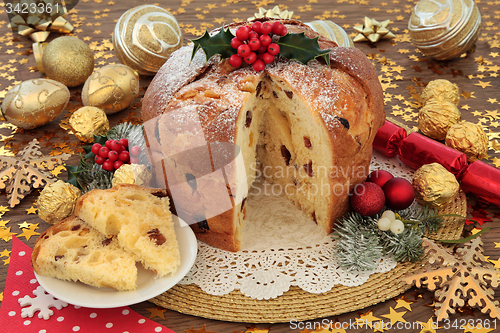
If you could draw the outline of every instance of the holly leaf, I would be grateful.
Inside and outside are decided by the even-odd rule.
[[[228,27],[226,30],[223,26],[220,31],[216,34],[211,37],[207,30],[205,30],[205,33],[199,38],[191,40],[194,44],[191,60],[192,61],[195,55],[199,48],[202,48],[205,53],[207,61],[211,59],[214,56],[218,54],[223,58],[228,58],[232,55],[236,53],[236,51],[231,45],[231,39],[235,37],[230,31]]]
[[[317,41],[319,37],[311,38],[306,37],[304,32],[297,34],[288,34],[280,38],[277,43],[280,47],[280,55],[290,60],[296,60],[306,65],[311,61],[319,57],[324,59],[328,66],[330,66],[330,59],[329,54],[332,49],[321,50]]]

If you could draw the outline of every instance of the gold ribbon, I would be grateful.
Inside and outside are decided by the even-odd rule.
[[[391,39],[395,37],[395,35],[387,29],[390,23],[390,20],[385,20],[379,23],[376,19],[372,19],[365,17],[364,21],[364,25],[354,26],[354,30],[359,34],[352,41],[357,42],[369,41],[374,43],[381,39]]]
[[[257,18],[266,18],[287,19],[292,19],[293,14],[294,12],[293,11],[289,11],[287,10],[281,11],[278,5],[276,5],[273,9],[265,10],[267,9],[261,7],[259,8],[259,12],[254,14],[254,16],[247,19],[249,21],[250,21]]]

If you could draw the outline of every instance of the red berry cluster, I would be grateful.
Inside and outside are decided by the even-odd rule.
[[[128,139],[123,138],[119,140],[107,140],[104,146],[96,142],[91,148],[91,152],[95,155],[94,160],[97,164],[101,165],[104,170],[112,172],[124,164],[137,164],[139,161],[138,157],[141,153],[142,149],[138,146],[131,147],[130,154],[127,150],[129,144]]]
[[[239,67],[244,61],[253,66],[254,71],[262,71],[267,63],[271,63],[280,51],[279,45],[273,42],[271,35],[284,36],[287,34],[287,29],[280,21],[270,22],[263,22],[256,21],[250,26],[243,26],[237,29],[235,37],[231,39],[231,46],[238,51],[229,57],[229,64],[234,67]]]

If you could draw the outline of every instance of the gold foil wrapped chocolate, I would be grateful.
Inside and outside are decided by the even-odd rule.
[[[69,36],[64,36],[55,39],[48,44],[43,52],[42,59],[42,63],[44,71],[49,78],[60,82],[69,87],[75,87],[83,84],[92,73],[94,69],[94,56],[92,51],[88,45],[77,37]]]
[[[447,60],[457,57],[473,48],[481,29],[481,16],[478,8],[473,0],[420,0],[412,11],[408,26],[412,43],[416,47],[426,56],[439,60]]]
[[[415,172],[412,183],[415,191],[416,200],[422,204],[437,208],[445,205],[451,201],[455,197],[459,190],[459,184],[454,175],[438,163],[433,163],[424,165]]]
[[[438,79],[429,82],[422,92],[420,96],[420,100],[423,106],[426,104],[428,100],[436,100],[447,101],[452,103],[457,106],[458,106],[460,99],[460,95],[459,90],[457,85],[447,80],[443,79]]]
[[[353,47],[354,43],[345,31],[339,26],[333,22],[325,20],[326,21],[319,20],[306,23],[305,24],[324,37],[329,39],[337,43],[337,45],[345,47]]]
[[[457,123],[461,120],[461,114],[457,107],[452,103],[448,101],[436,100],[433,99],[427,102],[425,106],[420,109],[418,116],[418,127],[423,134],[431,138],[438,140],[444,140],[449,129],[453,125]]]
[[[74,135],[80,140],[87,143],[94,143],[94,135],[105,135],[109,129],[109,121],[104,111],[96,107],[88,106],[83,106],[72,114],[69,120],[69,125],[71,128]]]
[[[452,125],[448,131],[445,140],[446,145],[464,153],[467,155],[468,162],[471,162],[485,158],[487,156],[488,144],[488,138],[481,125],[465,121]]]
[[[152,179],[152,173],[145,165],[141,164],[122,164],[114,173],[112,181],[112,185],[114,186],[118,184],[133,184],[145,186],[149,186]]]
[[[358,33],[354,38],[354,42],[361,42],[368,41],[374,43],[382,39],[391,39],[395,37],[393,33],[389,31],[388,27],[390,23],[390,20],[385,20],[381,22],[377,21],[376,19],[365,17],[363,25],[353,26],[354,30]]]
[[[38,216],[43,220],[51,224],[58,222],[67,217],[73,214],[77,200],[81,194],[81,191],[76,187],[59,179],[58,181],[45,187],[41,192],[37,200],[38,208]]]
[[[135,99],[139,93],[139,78],[136,72],[127,66],[120,64],[106,65],[94,72],[87,80],[82,90],[82,101],[84,106],[94,106],[103,109],[106,114],[112,114],[127,108]]]
[[[158,70],[166,61],[169,58],[170,54],[182,46],[182,32],[174,16],[166,10],[160,7],[153,5],[141,5],[128,10],[120,17],[115,27],[113,35],[113,43],[115,53],[121,63],[130,67],[143,75],[155,75]]]
[[[45,124],[53,120],[62,113],[69,101],[70,95],[68,88],[64,85],[56,81],[48,79],[32,79],[23,82],[15,86],[8,91],[1,106],[2,112],[7,121],[19,127],[26,129],[31,129]]]
[[[265,18],[286,19],[292,19],[293,13],[295,12],[286,10],[281,11],[278,5],[277,5],[272,9],[266,10],[265,8],[261,7],[259,8],[257,13],[255,13],[253,17],[249,17],[247,20],[249,21],[260,18]]]

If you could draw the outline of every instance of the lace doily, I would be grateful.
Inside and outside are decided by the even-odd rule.
[[[260,300],[275,298],[289,290],[290,286],[297,286],[310,293],[325,293],[338,284],[349,287],[363,285],[373,273],[389,272],[398,264],[391,257],[383,257],[374,271],[358,272],[348,272],[337,264],[334,251],[334,240],[329,236],[325,236],[320,227],[290,201],[278,193],[273,193],[272,188],[269,184],[260,182],[253,184],[247,200],[247,217],[243,231],[242,250],[235,253],[218,249],[198,240],[198,254],[196,262],[188,274],[181,280],[180,284],[196,284],[205,292],[212,295],[225,295],[236,289],[246,296]],[[385,169],[397,177],[411,179],[413,172],[396,158],[389,159],[375,152],[369,170]]]

